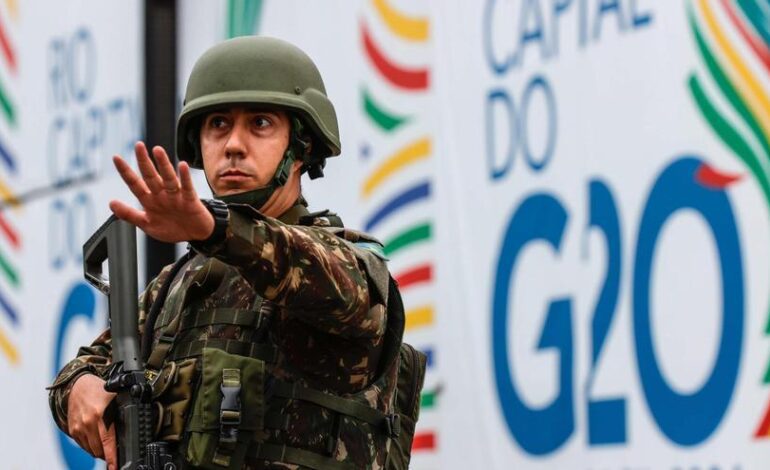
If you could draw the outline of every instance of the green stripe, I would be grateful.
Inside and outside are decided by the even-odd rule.
[[[394,130],[401,125],[408,121],[408,118],[395,115],[384,110],[374,101],[368,90],[364,88],[362,91],[364,106],[365,111],[369,118],[385,132],[389,132]]]
[[[242,14],[240,18],[239,28],[238,35],[241,36],[251,34],[251,30],[250,26],[252,22],[250,12],[252,6],[250,0],[242,0]]]
[[[259,32],[261,23],[262,15],[263,10],[264,11],[264,0],[252,0],[254,7],[254,11],[252,14],[252,21],[251,28],[253,34],[257,34]]]
[[[4,88],[0,82],[0,108],[10,124],[15,126],[16,122],[16,117],[14,107],[10,101],[6,93]]]
[[[227,38],[234,38],[235,22],[235,6],[236,0],[228,0],[227,13]]]
[[[736,130],[719,113],[708,99],[700,83],[695,75],[691,75],[689,82],[690,89],[701,113],[713,130],[726,145],[748,166],[758,179],[764,194],[766,202],[770,207],[770,186],[766,177],[762,170],[756,157],[751,149]]]
[[[719,65],[713,54],[709,49],[695,21],[694,15],[691,8],[688,9],[690,24],[696,39],[697,45],[703,59],[708,69],[714,80],[723,94],[749,127],[754,135],[760,143],[765,153],[767,160],[770,160],[770,145],[766,136],[763,132],[756,118],[750,111],[745,103],[739,96],[735,88],[723,70]],[[763,173],[766,173],[763,168]]]
[[[436,401],[437,395],[435,391],[427,392],[423,391],[421,395],[420,401],[420,405],[421,409],[425,409],[434,407],[436,405]]]
[[[228,17],[228,38],[232,38],[240,36],[240,26],[244,12],[244,0],[228,0],[228,7],[229,12]]]
[[[263,0],[228,0],[228,38],[232,38],[247,35],[251,35],[257,33],[264,2]]]
[[[0,271],[3,272],[14,287],[19,287],[19,279],[17,273],[14,268],[10,265],[4,256],[0,253]]]
[[[402,249],[415,243],[428,240],[431,236],[431,227],[429,223],[425,223],[410,228],[398,234],[385,243],[383,250],[386,256],[390,256],[401,249]]]

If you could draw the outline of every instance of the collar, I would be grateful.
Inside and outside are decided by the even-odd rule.
[[[300,218],[309,214],[310,213],[305,205],[298,201],[296,203],[280,216],[277,218],[282,222],[289,225],[295,225],[299,223]]]

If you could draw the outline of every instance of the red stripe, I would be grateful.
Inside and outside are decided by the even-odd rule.
[[[412,285],[424,282],[429,282],[432,278],[432,266],[425,264],[427,265],[422,265],[402,273],[394,277],[399,286],[400,290],[406,288]]]
[[[748,42],[752,49],[762,62],[766,69],[770,71],[770,51],[764,43],[747,29],[745,24],[739,20],[733,4],[727,0],[722,0],[722,4],[731,20],[738,29],[742,37]]]
[[[742,175],[731,174],[720,172],[706,164],[702,164],[698,169],[695,176],[696,181],[700,184],[708,188],[715,189],[723,189],[735,182],[741,179]]]
[[[434,450],[436,447],[436,440],[434,432],[425,432],[423,433],[419,433],[414,436],[412,447],[412,451],[429,450]]]
[[[0,48],[2,51],[10,68],[14,73],[16,70],[16,61],[14,53],[7,36],[5,32],[4,26],[0,22]]]
[[[768,404],[768,408],[765,413],[764,417],[760,425],[756,431],[754,437],[757,438],[767,438],[770,431],[770,404]]]
[[[377,46],[372,39],[365,24],[361,22],[361,31],[366,54],[380,73],[390,82],[394,85],[401,88],[413,90],[425,90],[428,86],[428,69],[408,69],[402,66],[396,64],[386,57]]]
[[[20,239],[17,232],[13,229],[0,212],[0,231],[6,236],[14,248],[16,249],[20,248]]]

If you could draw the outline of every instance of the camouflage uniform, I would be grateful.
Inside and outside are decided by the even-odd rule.
[[[297,204],[278,220],[265,216],[248,206],[230,205],[230,217],[225,241],[194,255],[174,278],[155,326],[155,346],[162,331],[177,317],[183,319],[173,346],[191,344],[198,340],[233,340],[245,343],[263,342],[276,349],[275,359],[266,364],[265,394],[269,397],[273,382],[296,383],[338,395],[352,394],[372,385],[382,352],[387,316],[383,299],[387,299],[388,275],[386,264],[380,255],[355,243],[360,235],[350,230],[339,236],[322,227],[324,218],[316,219],[314,226],[294,225],[308,210]],[[343,415],[335,430],[328,430],[329,410],[298,400],[268,400],[266,416],[288,417],[282,429],[271,429],[267,420],[261,437],[266,441],[300,447],[339,460],[346,458],[357,468],[383,468],[384,450],[388,443],[365,423],[354,423]],[[50,407],[58,426],[66,432],[68,395],[76,378],[85,373],[103,376],[111,358],[111,337],[108,329],[88,347],[81,347],[76,358],[63,368],[50,388]],[[265,328],[219,324],[201,326],[186,320],[203,314],[213,309],[240,309],[235,313],[259,310],[273,316]],[[148,286],[139,301],[140,331],[160,286],[167,282],[170,267],[166,267]],[[303,468],[299,466],[247,458],[243,468]],[[367,398],[376,409],[387,410],[393,393],[374,393]],[[187,359],[178,355],[171,358],[180,363]],[[336,432],[332,446],[328,438]]]

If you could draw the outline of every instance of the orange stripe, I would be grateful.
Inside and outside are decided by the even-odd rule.
[[[0,331],[0,350],[7,356],[9,360],[12,365],[19,365],[20,359],[17,348],[13,345],[9,339],[1,329]]]
[[[5,3],[6,3],[6,7],[11,16],[14,21],[18,20],[18,8],[16,0],[6,0]]]
[[[409,331],[418,328],[429,326],[433,324],[435,320],[434,317],[434,310],[432,306],[424,306],[408,310],[405,314],[405,330]]]

